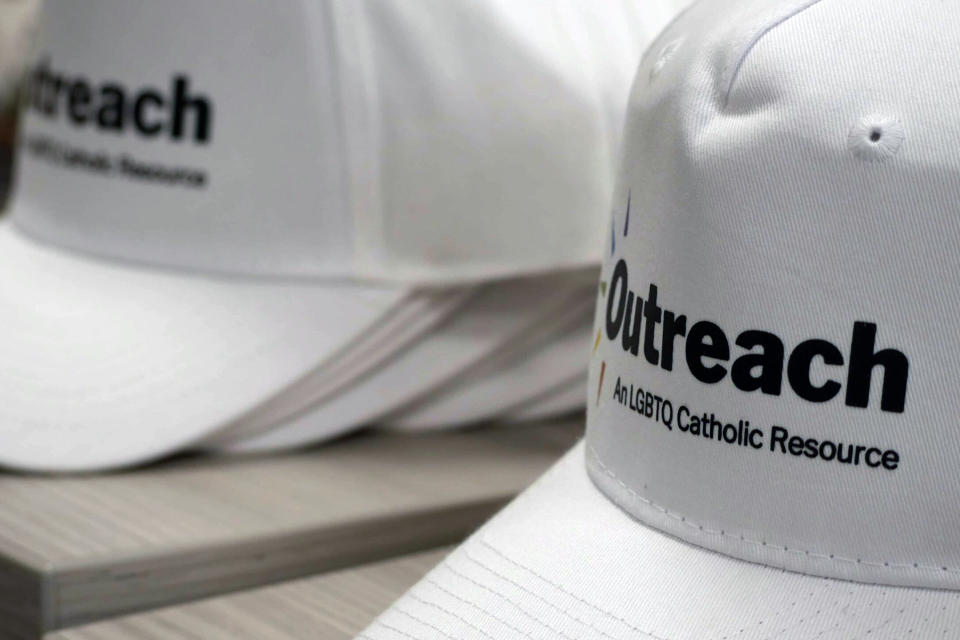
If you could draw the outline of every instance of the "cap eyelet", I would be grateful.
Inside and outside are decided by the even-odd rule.
[[[863,118],[852,128],[848,136],[848,146],[855,156],[865,161],[876,162],[883,161],[895,155],[899,150],[905,137],[905,131],[902,123],[892,117],[879,115],[871,115]]]

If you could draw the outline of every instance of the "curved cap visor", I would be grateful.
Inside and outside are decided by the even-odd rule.
[[[582,274],[562,274],[495,282],[482,287],[462,308],[418,342],[409,345],[393,359],[383,363],[368,375],[330,397],[324,398],[303,412],[269,430],[246,437],[237,437],[238,432],[219,433],[209,444],[210,448],[233,453],[246,453],[281,450],[315,444],[339,435],[352,428],[370,423],[388,412],[424,395],[508,343],[514,335],[534,330],[545,309],[558,310],[568,303],[571,292],[579,291]]]
[[[391,308],[389,316],[368,329],[348,346],[284,390],[198,444],[198,449],[223,452],[238,452],[229,444],[274,433],[276,425],[288,426],[305,412],[312,412],[317,405],[324,407],[364,386],[368,378],[390,368],[397,355],[423,342],[423,337],[457,311],[472,295],[471,289],[454,287],[417,291],[406,297],[403,302]],[[322,429],[316,437],[316,442],[337,437],[362,423],[349,420],[330,421],[322,420]],[[378,405],[369,401],[369,394],[362,398],[363,411]]]
[[[587,374],[583,373],[566,382],[556,386],[538,397],[511,410],[499,419],[505,422],[525,422],[541,420],[571,413],[584,409],[586,402]]]
[[[931,638],[957,637],[960,632],[960,594],[955,592],[872,585],[809,576],[742,561],[684,543],[635,521],[608,500],[590,481],[585,468],[585,445],[579,444],[548,473],[446,559],[358,636],[366,640],[493,638],[504,640],[524,638],[683,640],[819,640]]]
[[[418,403],[387,419],[389,428],[411,431],[437,430],[460,427],[492,419],[541,395],[558,385],[586,371],[592,322],[591,287],[579,303],[574,303],[571,314],[564,322],[545,331],[549,341],[525,345],[526,349],[508,354],[508,358],[490,362],[495,367],[473,372],[465,378]]]
[[[401,289],[265,280],[220,279],[106,263],[38,245],[6,224],[0,226],[0,311],[4,330],[0,336],[0,465],[27,470],[52,471],[98,470],[145,462],[174,451],[205,436],[290,383],[359,334],[407,295]]]

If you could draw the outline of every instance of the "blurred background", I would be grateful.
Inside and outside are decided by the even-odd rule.
[[[216,399],[232,400],[240,410],[187,424],[196,412],[168,413],[163,388],[151,389],[148,342],[175,331],[163,315],[185,305],[187,316],[224,312],[226,332],[251,296],[173,296],[165,277],[221,279],[184,264],[150,271],[148,254],[112,256],[98,249],[110,232],[129,233],[143,247],[170,221],[148,215],[152,206],[171,218],[195,211],[146,184],[116,186],[64,163],[67,153],[115,154],[119,162],[139,162],[158,148],[157,142],[72,127],[36,113],[17,114],[31,76],[59,100],[60,82],[107,83],[91,60],[108,59],[138,84],[137,45],[142,44],[144,76],[164,82],[171,72],[151,43],[191,44],[189,18],[151,19],[164,13],[162,0],[131,0],[106,11],[103,0],[0,0],[0,206],[7,235],[18,216],[28,221],[23,247],[0,245],[18,261],[20,271],[0,266],[0,323],[38,331],[1,353],[23,352],[49,367],[4,370],[8,405],[17,403],[59,376],[84,380],[132,352],[139,359],[132,386],[143,385],[144,404],[117,419],[107,390],[75,398],[50,392],[50,401],[0,413],[0,640],[227,639],[350,638],[573,445],[583,433],[587,367],[598,337],[593,329],[600,257],[610,241],[609,220],[629,221],[630,196],[612,194],[619,136],[628,93],[640,55],[686,0],[618,0],[597,10],[573,1],[523,6],[500,0],[356,0],[284,0],[314,18],[318,7],[337,6],[338,75],[385,100],[370,111],[385,116],[382,123],[347,123],[407,145],[380,150],[379,169],[394,182],[371,196],[446,224],[447,198],[468,203],[482,196],[503,209],[454,222],[418,251],[431,260],[450,259],[457,251],[441,244],[478,220],[472,239],[512,248],[524,233],[555,253],[541,264],[503,263],[481,277],[452,284],[413,280],[405,290],[371,287],[316,316],[345,336],[312,362],[302,353],[300,369],[261,397],[242,398],[235,366],[224,372]],[[264,93],[272,80],[255,64],[231,62],[226,49],[267,57],[288,38],[276,33],[248,45],[276,16],[263,4],[260,25],[220,1],[204,0],[196,7],[217,6],[226,33],[190,62],[237,76]],[[173,372],[168,385],[182,385],[201,366],[188,359],[210,344],[163,343],[155,357]],[[128,325],[113,325],[110,292],[98,290],[97,276],[106,268],[145,274],[124,292]],[[220,183],[247,185],[263,157],[202,154],[215,180],[220,163],[234,171]],[[353,37],[378,55],[375,63],[391,70],[378,76],[350,56]],[[249,137],[290,134],[285,112],[271,124],[244,123]],[[159,182],[182,146],[136,169]],[[298,355],[290,346],[256,366],[279,371]],[[95,218],[91,210],[114,202],[144,210]],[[288,93],[284,84],[252,111],[260,119]],[[262,334],[275,307],[264,303],[248,313]],[[216,234],[206,230],[209,252],[198,242],[197,261],[219,255]],[[192,77],[190,106],[201,114],[204,85]],[[69,250],[33,238],[62,230]],[[73,260],[77,264],[34,281],[33,274]],[[287,335],[312,336],[310,322],[300,321]],[[92,347],[130,340],[118,355]],[[231,211],[201,210],[217,221],[229,220]],[[239,191],[224,199],[242,207],[249,194]],[[212,333],[205,342],[230,344],[226,333]],[[70,330],[90,339],[74,351]],[[406,220],[399,216],[384,226],[403,230]],[[565,246],[588,249],[573,257],[563,254]],[[517,189],[529,172],[530,193]],[[202,194],[198,208],[219,200]],[[277,146],[295,147],[300,133]],[[301,49],[314,52],[316,34]],[[26,297],[19,307],[3,297]],[[550,203],[536,212],[527,203]]]
[[[0,0],[0,212],[5,207],[11,179],[14,138],[16,127],[16,109],[22,73],[27,63],[31,40],[34,33],[39,5],[39,0]]]

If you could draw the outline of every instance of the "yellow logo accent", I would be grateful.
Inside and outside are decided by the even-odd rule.
[[[597,395],[596,403],[598,407],[600,401],[603,383],[605,372],[605,361],[603,361],[601,367]]]

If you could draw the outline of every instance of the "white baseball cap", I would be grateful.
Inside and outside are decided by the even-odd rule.
[[[469,370],[421,401],[413,403],[383,420],[389,428],[407,431],[428,431],[462,427],[493,419],[565,382],[586,372],[593,311],[594,282],[580,290],[575,303],[569,305],[563,314],[553,314],[542,322],[536,333],[520,344],[506,345],[512,347],[493,354],[480,365]]]
[[[410,1],[302,0],[275,5],[252,0],[48,1],[41,20],[37,62],[30,74],[12,219],[0,225],[0,355],[0,465],[54,471],[108,468],[146,461],[203,439],[294,383],[409,304],[413,295],[499,277],[578,267],[597,259],[597,210],[608,202],[623,104],[646,27],[634,2]]]
[[[959,252],[960,146],[960,11],[938,0],[701,1],[665,31],[641,63],[629,107],[616,213],[601,278],[606,290],[595,320],[602,339],[591,361],[586,437],[559,464],[471,538],[360,636],[367,639],[434,638],[636,638],[664,640],[799,640],[949,638],[960,637],[960,442],[956,425],[960,364],[952,349],[960,334]]]
[[[228,423],[197,444],[195,448],[225,452],[221,445],[277,428],[286,427],[291,419],[318,404],[326,405],[334,398],[339,399],[365,386],[369,376],[392,371],[394,360],[406,352],[432,340],[435,333],[459,316],[475,300],[477,287],[421,290],[407,297],[406,303],[367,329],[362,337],[351,341],[348,346],[274,395]],[[343,421],[324,424],[316,440],[329,440],[359,426],[363,423]],[[360,410],[374,410],[380,403],[379,397],[372,401],[368,397]]]
[[[584,282],[595,280],[596,268],[577,271],[497,281],[478,287],[474,295],[422,339],[409,345],[390,359],[370,369],[347,385],[339,387],[312,380],[273,401],[262,404],[245,419],[214,435],[202,445],[209,450],[230,453],[251,453],[289,449],[320,443],[363,425],[369,425],[385,414],[443,386],[448,379],[473,366],[512,341],[518,335],[539,334],[544,313],[559,313],[583,298]],[[585,370],[584,359],[580,358],[580,364]]]
[[[509,423],[519,423],[543,420],[574,413],[585,408],[586,398],[587,375],[585,370],[582,374],[561,383],[548,390],[542,394],[512,409],[507,413],[499,417],[498,421]]]

